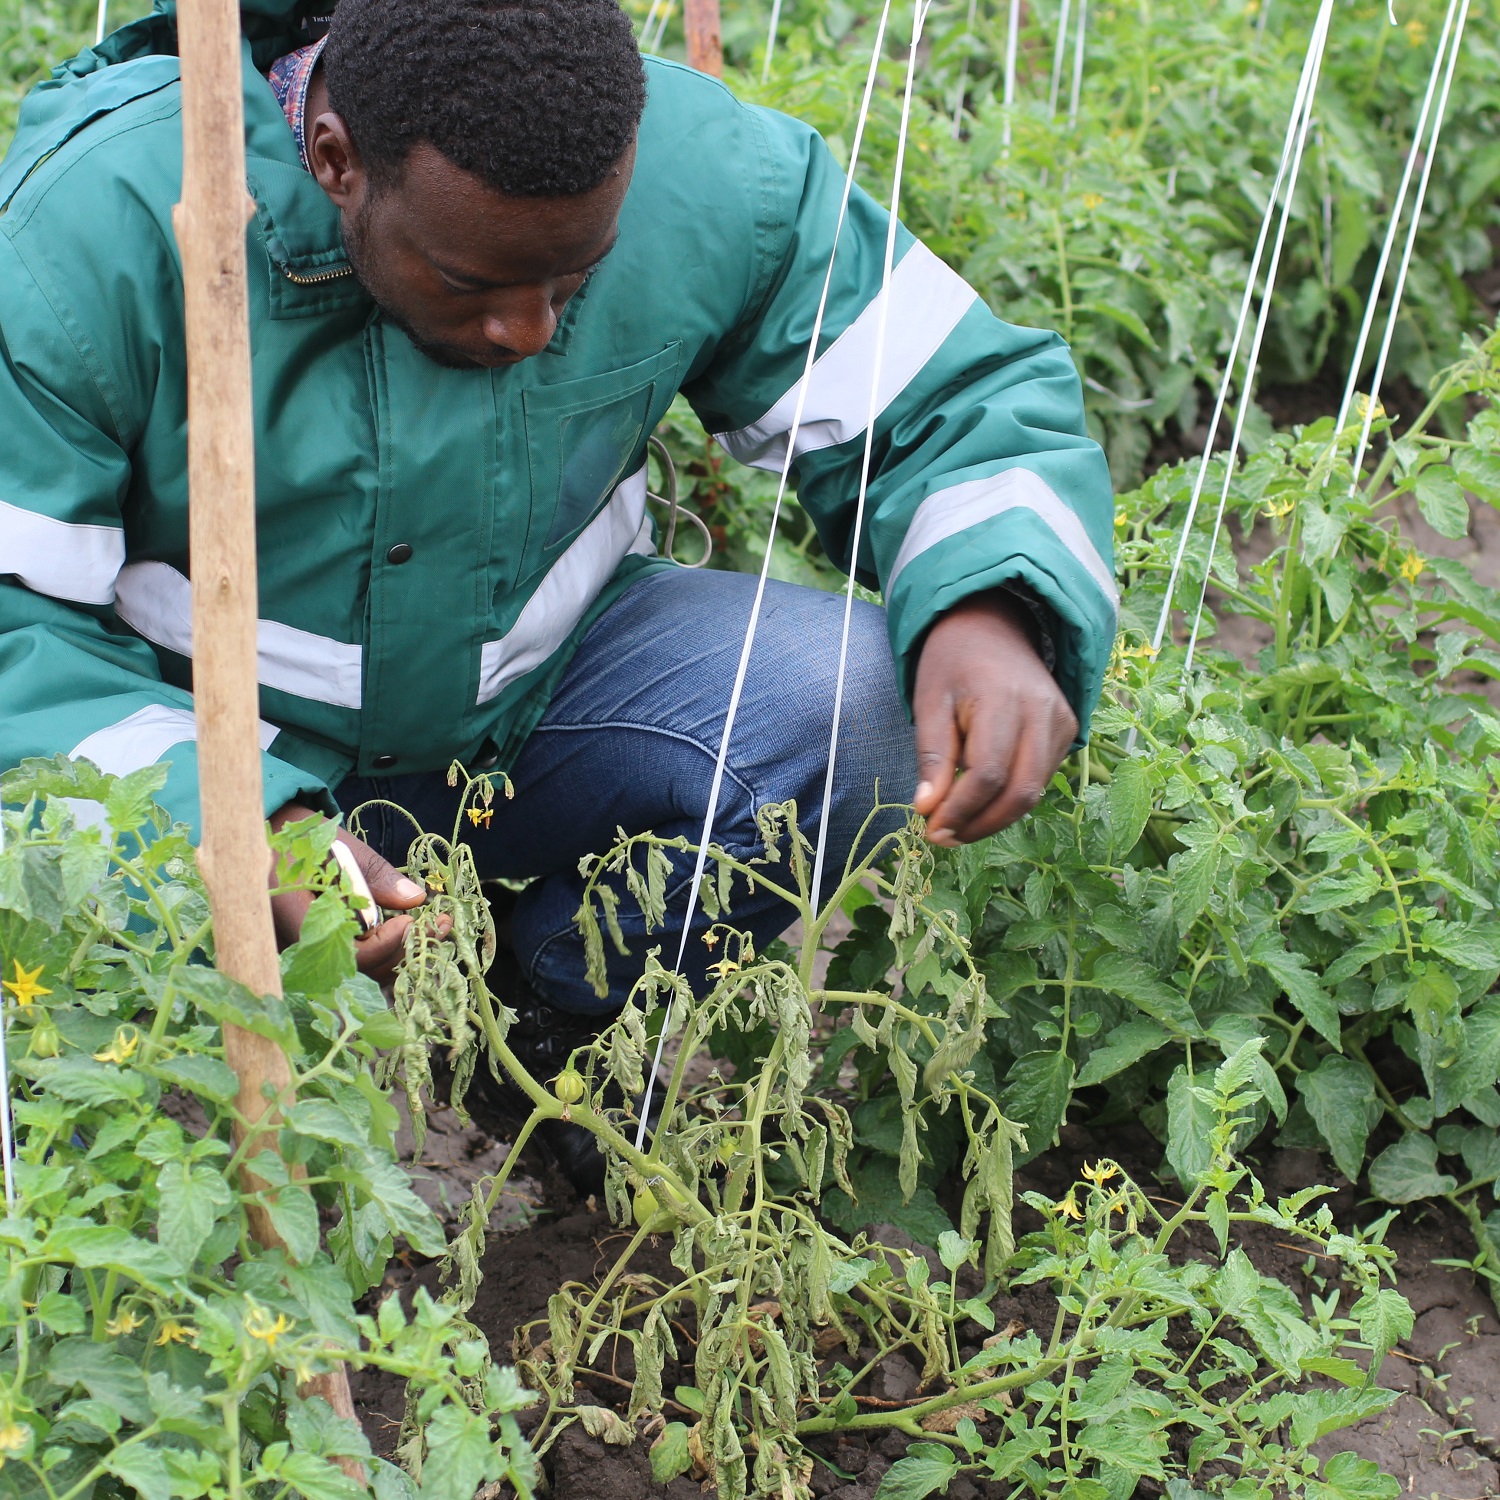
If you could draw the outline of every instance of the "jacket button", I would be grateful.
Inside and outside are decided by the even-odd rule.
[[[374,757],[371,763],[374,770],[386,770],[395,766],[397,757],[391,754],[382,754]]]
[[[409,544],[399,543],[392,546],[387,553],[387,562],[392,565],[401,565],[410,560],[413,555],[413,549]]]

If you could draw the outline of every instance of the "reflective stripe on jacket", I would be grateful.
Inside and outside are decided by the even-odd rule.
[[[786,450],[838,212],[843,175],[809,126],[738,102],[722,85],[671,63],[648,61],[649,101],[617,246],[570,306],[544,354],[497,372],[440,369],[379,315],[349,270],[336,211],[298,160],[291,132],[247,43],[244,80],[249,187],[257,208],[248,232],[257,459],[262,740],[267,811],[297,796],[318,799],[346,773],[436,768],[495,749],[506,765],[539,719],[579,637],[635,577],[660,566],[646,509],[645,443],[679,389],[732,456],[778,471]],[[68,751],[119,774],[166,757],[172,763],[164,804],[196,825],[181,270],[170,217],[182,174],[178,74],[166,18],[155,16],[79,58],[29,97],[0,176],[0,764]],[[1079,379],[1059,337],[1002,323],[954,271],[901,230],[876,401],[875,465],[859,558],[848,556],[878,330],[886,215],[857,193],[842,238],[794,455],[799,492],[831,557],[886,594],[893,645],[907,691],[926,627],[967,594],[1016,582],[1051,612],[1058,679],[1086,726],[1113,640],[1112,501],[1103,454],[1085,434]]]

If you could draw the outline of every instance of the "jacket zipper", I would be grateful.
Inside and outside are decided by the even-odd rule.
[[[281,268],[285,277],[299,286],[311,286],[352,275],[352,267],[346,266],[323,271],[309,275],[298,274],[284,266]]]

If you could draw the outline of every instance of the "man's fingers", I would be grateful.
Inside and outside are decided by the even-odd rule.
[[[914,708],[918,784],[914,799],[915,810],[921,815],[930,816],[948,794],[955,776],[960,748],[960,732],[953,702],[946,694],[923,693],[919,675]]]
[[[929,820],[932,841],[946,846],[969,841],[984,835],[972,830],[989,820],[986,814],[1000,801],[1014,795],[1018,738],[1026,735],[1026,727],[1015,703],[1002,703],[973,714],[965,728],[961,757],[963,772]]]
[[[1046,702],[1016,705],[1006,719],[1008,745],[992,740],[980,744],[974,735],[965,743],[964,763],[975,767],[966,771],[934,823],[944,822],[952,829],[952,842],[970,842],[993,834],[1021,819],[1037,805],[1077,734],[1077,719],[1060,695]],[[975,777],[975,770],[1000,747],[999,766],[984,778]],[[975,795],[967,807],[958,807],[958,798],[972,779]]]
[[[403,915],[388,919],[368,933],[360,936],[356,943],[356,959],[359,970],[371,978],[382,980],[392,977],[403,955],[405,941],[413,920],[408,916]]]
[[[386,909],[409,910],[423,903],[427,895],[421,886],[403,874],[373,849],[355,836],[342,832],[337,837],[353,852],[378,906]]]
[[[989,803],[976,809],[966,824],[956,831],[963,842],[971,842],[997,832],[1022,818],[1036,806],[1045,790],[1049,774],[1047,752],[1042,735],[1033,727],[1022,733],[1011,760],[1005,786]]]

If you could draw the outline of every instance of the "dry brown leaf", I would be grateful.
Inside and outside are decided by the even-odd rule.
[[[977,1403],[967,1402],[934,1412],[921,1420],[920,1425],[924,1431],[938,1433],[953,1434],[962,1420],[967,1418],[977,1423],[983,1420],[985,1415],[984,1409]]]
[[[984,1339],[982,1347],[988,1349],[1009,1341],[1023,1333],[1027,1330],[1027,1325],[1019,1319],[1011,1319],[1004,1328]]]
[[[712,1458],[703,1441],[702,1422],[693,1424],[688,1433],[688,1449],[693,1462],[693,1478],[710,1479],[713,1473]]]
[[[635,1430],[621,1419],[619,1415],[609,1408],[591,1405],[580,1405],[577,1409],[579,1420],[590,1435],[603,1441],[607,1444],[619,1446],[630,1446],[635,1441]]]

